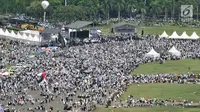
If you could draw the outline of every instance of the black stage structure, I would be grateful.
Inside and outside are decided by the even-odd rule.
[[[112,27],[112,32],[115,33],[122,33],[131,34],[135,34],[136,32],[136,26],[130,23],[122,22],[120,23],[114,24],[113,29]]]
[[[57,42],[58,41],[62,44],[62,46],[66,46],[65,45],[62,41],[59,41],[59,39],[59,37],[57,41],[56,39],[55,41],[52,37],[52,35],[58,35],[58,37],[60,36],[59,35],[61,31],[60,29],[52,28],[48,28],[46,29],[39,34],[43,37],[42,38],[41,45],[43,46],[47,46],[52,44],[56,44]]]
[[[75,22],[65,26],[65,31],[68,32],[68,40],[71,42],[68,42],[72,45],[76,44],[77,43],[82,43],[84,39],[89,38],[90,31],[87,29],[85,28],[88,27],[89,27],[93,25],[93,22],[87,21],[77,21]],[[68,30],[73,30],[71,31],[70,31]],[[74,30],[76,31],[72,31]]]

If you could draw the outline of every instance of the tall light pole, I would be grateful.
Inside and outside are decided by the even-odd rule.
[[[67,0],[65,0],[65,6],[67,6]]]
[[[49,5],[49,2],[45,0],[41,3],[41,4],[44,10],[44,14],[43,21],[45,23],[46,14],[46,10]]]
[[[197,3],[197,22],[199,18],[199,3]]]
[[[146,4],[147,0],[144,0],[144,3],[146,7]]]

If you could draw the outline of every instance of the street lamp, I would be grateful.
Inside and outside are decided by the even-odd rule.
[[[67,0],[65,0],[65,6],[67,6]]]
[[[44,2],[43,0],[41,4],[44,10],[44,16],[43,21],[45,24],[46,11],[45,11],[49,5],[49,2],[45,0]]]

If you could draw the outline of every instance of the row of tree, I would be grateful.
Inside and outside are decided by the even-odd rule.
[[[122,17],[131,17],[137,15],[135,14],[139,14],[142,19],[146,16],[154,18],[160,17],[159,18],[178,17],[180,15],[181,5],[193,5],[194,7],[194,14],[198,14],[198,12],[199,0],[47,0],[51,3],[47,10],[47,17],[57,21],[68,21],[79,20],[100,19],[98,18],[105,19],[114,18],[118,17],[119,19]],[[24,13],[31,16],[38,17],[42,17],[44,11],[42,7],[41,6],[41,1],[43,0],[0,0],[0,13],[6,14],[5,13],[19,14]],[[66,1],[68,6],[64,6]]]

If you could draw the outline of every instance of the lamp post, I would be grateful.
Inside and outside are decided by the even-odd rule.
[[[199,18],[199,3],[197,3],[197,22]]]
[[[45,24],[46,12],[47,11],[45,11],[49,5],[49,2],[45,0],[44,1],[43,0],[41,4],[44,10],[44,14],[43,21]]]
[[[65,6],[67,6],[67,0],[65,0]]]

